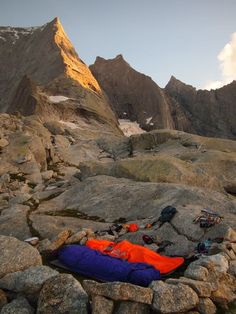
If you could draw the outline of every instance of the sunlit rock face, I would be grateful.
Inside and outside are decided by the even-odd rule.
[[[95,116],[104,122],[110,124],[113,128],[118,129],[118,123],[98,83],[91,73],[89,69],[79,57],[63,29],[63,27],[57,17],[51,22],[40,27],[22,28],[0,27],[0,66],[1,70],[0,77],[0,112],[9,112],[18,111],[25,115],[38,113],[38,105],[29,106],[30,100],[26,100],[25,89],[32,91],[34,98],[37,93],[37,102],[42,103],[42,96],[47,104],[47,96],[63,96],[73,99],[74,103],[74,115],[85,110],[91,115]],[[29,80],[22,80],[26,75]],[[23,95],[23,108],[21,104]]]

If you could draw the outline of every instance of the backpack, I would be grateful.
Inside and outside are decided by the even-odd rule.
[[[160,225],[164,224],[166,222],[170,222],[172,218],[173,218],[177,211],[175,207],[169,206],[165,207],[161,212],[161,214],[158,220],[160,223]]]

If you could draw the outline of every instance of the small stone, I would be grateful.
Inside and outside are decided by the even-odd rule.
[[[191,263],[186,270],[184,274],[184,276],[195,280],[206,281],[207,281],[208,275],[209,274],[208,269],[202,266],[192,263]]]
[[[63,274],[54,277],[46,281],[41,290],[39,296],[38,303],[37,314],[51,314],[49,313],[63,314],[67,313],[74,314],[87,314],[88,312],[87,308],[88,304],[88,297],[86,293],[79,282],[71,275],[67,274]]]
[[[83,282],[83,286],[85,290],[86,290],[88,294],[102,295],[102,296],[110,298],[114,300],[126,300],[138,302],[147,304],[151,304],[153,296],[153,291],[149,288],[145,288],[131,284],[127,283],[116,282],[106,283],[98,283],[92,280],[84,280]]]
[[[1,313],[2,314],[33,314],[34,312],[34,310],[30,305],[27,300],[23,297],[18,297],[18,298],[7,304],[2,308]]]
[[[114,235],[106,234],[105,235],[97,236],[96,238],[100,240],[105,240],[109,241],[114,242],[116,238],[115,237]]]
[[[66,240],[65,244],[69,244],[78,243],[86,236],[86,232],[84,231],[80,231],[76,233],[70,237]]]
[[[2,278],[0,280],[0,288],[16,292],[21,292],[27,294],[31,294],[38,293],[40,290],[45,281],[59,274],[58,273],[58,272],[54,270],[47,266],[38,266],[34,267],[30,267],[24,271],[20,271],[8,274]]]
[[[43,254],[48,251],[49,246],[50,248],[51,242],[49,239],[44,239],[40,241],[39,242],[39,243],[37,247],[38,251],[42,254]]]
[[[47,171],[41,172],[42,179],[45,181],[50,180],[53,176],[54,173],[53,170],[49,170]]]
[[[93,295],[92,298],[92,313],[95,314],[111,314],[113,313],[114,303],[113,301],[106,298],[102,296],[98,295]]]
[[[215,305],[211,300],[210,298],[200,298],[199,301],[199,305],[198,303],[197,310],[202,314],[215,314],[217,310]]]
[[[1,138],[0,141],[0,148],[3,148],[9,145],[8,139],[7,141],[5,138]]]
[[[88,238],[87,237],[83,237],[80,242],[80,245],[85,245],[88,240]]]
[[[71,235],[71,231],[69,230],[64,230],[58,234],[51,242],[48,248],[47,249],[48,251],[52,251],[56,250],[62,246],[70,236]]]
[[[39,238],[37,237],[30,237],[32,238],[28,238],[23,241],[26,242],[32,245],[32,246],[36,246],[39,242]]]
[[[180,284],[174,285],[165,283],[161,281],[153,281],[150,287],[153,289],[154,294],[152,306],[154,310],[160,311],[162,313],[170,313],[185,312],[195,308],[199,301],[199,299],[196,293],[193,289],[186,285]]]
[[[0,236],[0,278],[8,274],[13,272],[25,270],[31,266],[35,266],[42,265],[42,260],[40,255],[37,249],[26,243],[18,240],[16,238],[5,236]]]

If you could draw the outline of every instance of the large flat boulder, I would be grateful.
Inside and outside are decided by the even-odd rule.
[[[24,270],[32,266],[37,266],[42,265],[42,260],[38,250],[33,247],[29,244],[18,240],[16,238],[5,236],[0,236],[0,252],[1,250],[0,259],[0,278],[10,273]]]

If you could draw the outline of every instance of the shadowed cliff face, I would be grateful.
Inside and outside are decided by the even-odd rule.
[[[77,100],[77,105],[100,117],[103,121],[117,128],[117,121],[114,114],[111,109],[104,94],[101,90],[98,83],[91,73],[89,69],[79,57],[76,52],[64,31],[60,22],[57,17],[51,22],[40,27],[28,28],[22,28],[0,27],[0,66],[1,70],[0,77],[0,112],[11,112],[17,110],[26,115],[35,113],[33,108],[24,105],[24,111],[19,103],[23,100],[18,97],[22,94],[19,89],[26,86],[22,82],[22,78],[26,75],[35,85],[39,85],[42,92],[46,95],[63,95]],[[26,100],[24,96],[23,102]]]
[[[127,118],[133,121],[137,121],[144,129],[149,130],[155,128],[174,128],[173,119],[172,121],[168,97],[165,97],[165,94],[151,78],[132,69],[129,64],[125,61],[121,55],[118,55],[115,59],[107,60],[98,57],[94,65],[90,66],[92,72],[108,96],[114,111],[118,114],[119,118]]]
[[[197,90],[193,87],[185,84],[173,77],[170,80],[165,89],[161,89],[152,79],[132,69],[120,54],[115,59],[107,60],[97,57],[96,62],[89,67],[103,89],[107,94],[114,110],[120,118],[127,118],[133,121],[137,120],[141,127],[146,130],[160,129],[163,128],[175,129],[183,131],[207,136],[229,138],[236,139],[236,126],[234,118],[236,114],[236,81],[217,90]]]
[[[236,81],[233,82],[219,89],[210,91],[206,90],[196,90],[193,86],[187,85],[173,77],[172,77],[165,88],[165,92],[172,98],[172,103],[177,103],[177,104],[189,119],[191,122],[191,127],[190,132],[199,134],[201,135],[217,137],[236,138],[236,126],[235,122],[236,108],[235,104],[236,98]]]

